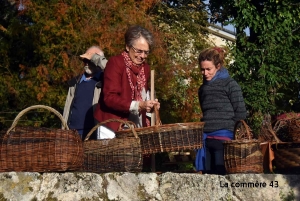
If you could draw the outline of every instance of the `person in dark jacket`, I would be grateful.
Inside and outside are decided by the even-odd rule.
[[[199,56],[199,63],[202,75],[203,75],[203,82],[198,91],[199,102],[203,115],[202,121],[205,122],[204,127],[204,148],[198,150],[195,163],[197,171],[201,171],[205,173],[218,174],[224,175],[226,172],[224,164],[224,151],[223,142],[226,140],[232,140],[235,123],[246,118],[246,109],[241,89],[237,82],[232,78],[230,76],[227,70],[224,66],[225,52],[221,47],[214,47],[213,48],[209,48],[202,51]]]
[[[88,48],[86,52],[80,56],[83,62],[84,66],[84,73],[79,75],[68,81],[69,88],[68,93],[66,100],[64,109],[63,116],[67,124],[70,129],[76,129],[83,140],[88,132],[95,126],[96,122],[94,118],[94,110],[99,100],[102,84],[102,72],[105,68],[107,61],[102,50],[97,46],[93,46]],[[96,136],[91,136],[94,138]]]

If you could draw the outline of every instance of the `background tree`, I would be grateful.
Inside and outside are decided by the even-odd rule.
[[[168,55],[169,61],[164,67],[157,68],[158,79],[156,88],[158,95],[162,102],[163,107],[161,109],[163,123],[168,123],[194,121],[199,121],[201,114],[197,93],[198,89],[202,82],[202,76],[198,66],[197,58],[200,51],[209,45],[207,41],[207,25],[208,27],[207,14],[205,11],[205,7],[201,1],[197,0],[183,1],[166,1],[166,0],[156,5],[150,10],[150,14],[153,18],[154,23],[164,34],[164,38],[165,50]]]
[[[224,1],[216,0],[211,0],[209,6],[212,13],[212,21],[226,24],[231,23],[237,28],[237,38],[236,45],[232,47],[235,62],[231,65],[229,69],[235,79],[238,81],[242,88],[249,113],[249,120],[254,128],[258,128],[261,124],[263,114],[268,113],[274,115],[284,111],[289,111],[290,109],[288,102],[290,99],[293,103],[297,100],[299,75],[300,65],[300,51],[299,47],[300,35],[300,5],[299,1],[293,0],[281,0],[283,1],[271,0],[252,1],[244,0],[235,1],[229,0]],[[245,29],[249,29],[249,35],[245,34]]]
[[[124,0],[115,1],[111,0],[84,1],[80,0],[52,0],[48,1],[38,0],[28,0],[16,1],[0,0],[5,2],[5,7],[0,7],[3,12],[0,32],[1,40],[1,72],[3,76],[0,78],[3,84],[1,89],[1,116],[6,128],[12,123],[6,121],[13,119],[20,110],[32,105],[41,104],[50,106],[62,112],[67,91],[66,81],[81,72],[83,67],[79,57],[90,45],[100,45],[103,49],[107,58],[120,53],[124,48],[124,34],[128,26],[134,24],[139,24],[147,28],[155,35],[155,48],[149,57],[148,62],[156,73],[156,80],[155,87],[157,91],[157,97],[161,100],[166,109],[161,111],[161,115],[172,122],[179,121],[187,121],[193,119],[194,106],[192,101],[196,101],[194,92],[199,85],[199,74],[193,62],[198,50],[203,47],[204,35],[200,34],[205,24],[205,15],[201,12],[201,1],[192,1],[188,4],[180,1],[162,1],[154,0],[146,1]],[[54,115],[39,115],[35,112],[27,119],[33,119],[35,124],[39,125],[52,126],[59,123]],[[188,80],[193,75],[196,79]],[[197,116],[201,112],[197,109]],[[200,107],[197,102],[196,107]]]
[[[86,50],[90,45],[100,45],[104,50],[107,57],[114,54],[120,53],[124,48],[123,35],[128,26],[132,24],[140,24],[148,28],[155,33],[158,45],[160,42],[160,36],[152,25],[147,16],[145,11],[152,5],[153,1],[149,1],[137,4],[135,1],[84,1],[74,0],[60,1],[25,0],[17,1],[12,5],[7,1],[6,5],[10,6],[12,14],[4,18],[2,26],[1,33],[4,39],[2,52],[4,61],[1,70],[3,73],[2,99],[1,110],[7,118],[8,112],[13,112],[19,111],[31,105],[38,104],[42,104],[50,106],[62,112],[67,91],[66,81],[77,74],[82,71],[82,63],[78,56]],[[38,117],[41,122],[50,122],[45,119]],[[155,63],[155,59],[152,59],[152,63]],[[12,122],[7,122],[6,126]]]

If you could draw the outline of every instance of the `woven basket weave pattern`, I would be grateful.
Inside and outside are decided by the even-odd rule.
[[[92,140],[85,142],[84,147],[84,171],[91,172],[101,173],[110,172],[140,172],[142,169],[142,156],[140,144],[136,138],[132,137],[133,138],[129,138],[117,139],[116,138],[109,140]]]
[[[275,142],[272,143],[271,148],[272,149],[274,153],[274,157],[273,164],[274,165],[276,170],[280,172],[284,171],[289,173],[297,170],[298,173],[300,169],[300,142],[298,141],[299,137],[298,131],[299,132],[300,131],[299,126],[299,119],[298,117],[296,118],[292,118],[280,120],[278,120],[275,124],[273,129],[269,129],[270,133],[274,136]],[[281,129],[284,129],[288,132],[284,133],[289,137],[283,138],[287,140],[288,141],[283,142],[279,139],[280,131]],[[289,142],[292,141],[294,142]]]
[[[288,122],[288,135],[289,135],[293,142],[300,142],[300,119],[296,118],[298,119],[292,119],[292,120]]]
[[[295,171],[300,169],[300,142],[283,142],[277,138],[275,142],[271,145],[271,149],[272,149],[274,153],[274,158],[275,156],[273,163],[278,171],[290,171],[292,167]],[[276,136],[275,132],[272,132],[273,135]]]
[[[128,123],[121,120],[115,119],[111,119],[106,121],[105,121],[98,124],[92,129],[86,137],[84,141],[84,163],[83,170],[87,172],[105,173],[106,172],[140,172],[142,169],[142,153],[141,149],[140,140],[135,133],[135,137],[128,137],[119,139],[117,138],[102,140],[89,140],[90,135],[100,126],[106,124],[104,123],[115,121],[126,124],[130,127]]]
[[[238,173],[262,173],[263,171],[263,160],[261,150],[259,143],[259,141],[253,141],[253,140],[248,142],[246,141],[242,143],[238,142],[224,143],[225,163],[225,165],[227,173],[231,174]]]
[[[16,131],[11,131],[9,136],[5,136],[2,140],[1,144],[0,161],[0,172],[9,171],[24,171],[45,172],[56,171],[77,170],[81,169],[83,162],[83,151],[81,139],[76,137],[79,135],[73,130],[65,130],[57,129],[57,130],[45,128],[25,127],[19,127],[14,129]]]
[[[0,145],[0,172],[9,171],[21,171],[46,172],[55,171],[78,170],[82,169],[83,161],[83,149],[82,142],[76,130],[69,130],[61,115],[56,111],[54,109],[47,106],[37,105],[25,109],[16,117],[12,125],[1,140]],[[28,111],[34,109],[39,109],[41,108],[49,110],[55,113],[61,120],[66,130],[60,129],[41,128],[35,127],[16,127],[17,124],[20,117]]]
[[[260,143],[258,140],[253,140],[251,136],[250,130],[247,124],[242,120],[237,122],[234,134],[236,140],[226,141],[223,143],[224,147],[224,157],[225,167],[228,174],[243,173],[263,173],[263,156],[261,152]],[[239,136],[236,135],[238,127],[239,122],[245,128],[246,133],[239,133],[249,139],[239,139]]]
[[[139,128],[135,129],[136,132],[141,141],[141,145],[143,154],[147,154],[163,152],[178,151],[192,149],[198,149],[202,148],[203,144],[203,130],[204,122],[191,122],[187,123],[180,123],[174,124],[158,125],[149,127]],[[115,133],[117,138],[125,138],[134,135],[130,130],[123,130]]]
[[[274,154],[275,157],[274,164],[277,169],[296,168],[296,167],[299,168],[300,166],[300,143],[280,143],[276,144],[273,144],[272,147]]]

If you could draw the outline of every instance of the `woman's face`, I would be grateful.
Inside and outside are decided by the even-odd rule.
[[[136,64],[139,65],[143,63],[147,57],[149,53],[149,45],[146,40],[142,37],[138,38],[140,39],[135,40],[132,46],[126,46],[126,50],[128,51],[130,59]]]
[[[98,72],[99,70],[100,72],[100,68],[95,65],[94,63],[87,59],[83,59],[84,67],[85,72],[89,75],[92,75]]]
[[[205,60],[207,61],[203,61],[200,63],[201,71],[201,72],[205,80],[210,81],[214,77],[216,73],[220,68],[220,64],[219,64],[216,66],[214,65],[212,61],[209,61]]]

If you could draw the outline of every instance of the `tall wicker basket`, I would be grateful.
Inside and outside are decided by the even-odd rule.
[[[249,128],[245,121],[241,120],[242,121],[237,122],[235,128],[234,135],[236,140],[226,141],[224,143],[224,155],[225,167],[228,174],[243,173],[263,173],[263,157],[260,146],[260,141],[252,139],[252,136]]]
[[[142,153],[141,149],[140,140],[137,135],[133,127],[128,122],[117,119],[110,119],[96,125],[87,135],[84,141],[84,165],[83,170],[87,172],[103,173],[108,172],[140,172],[142,169],[143,160],[142,162]],[[135,137],[117,138],[101,140],[89,140],[92,133],[100,126],[112,121],[116,121],[121,123],[127,125],[131,130]]]
[[[83,149],[82,142],[76,130],[69,130],[69,129],[61,114],[52,108],[44,105],[35,105],[25,109],[19,113],[13,122],[11,127],[7,131],[0,143],[0,172],[17,171],[46,172],[78,170],[82,169],[83,161]],[[45,109],[54,113],[62,121],[63,129],[59,129],[36,127],[16,127],[19,120],[25,113],[34,109]]]

